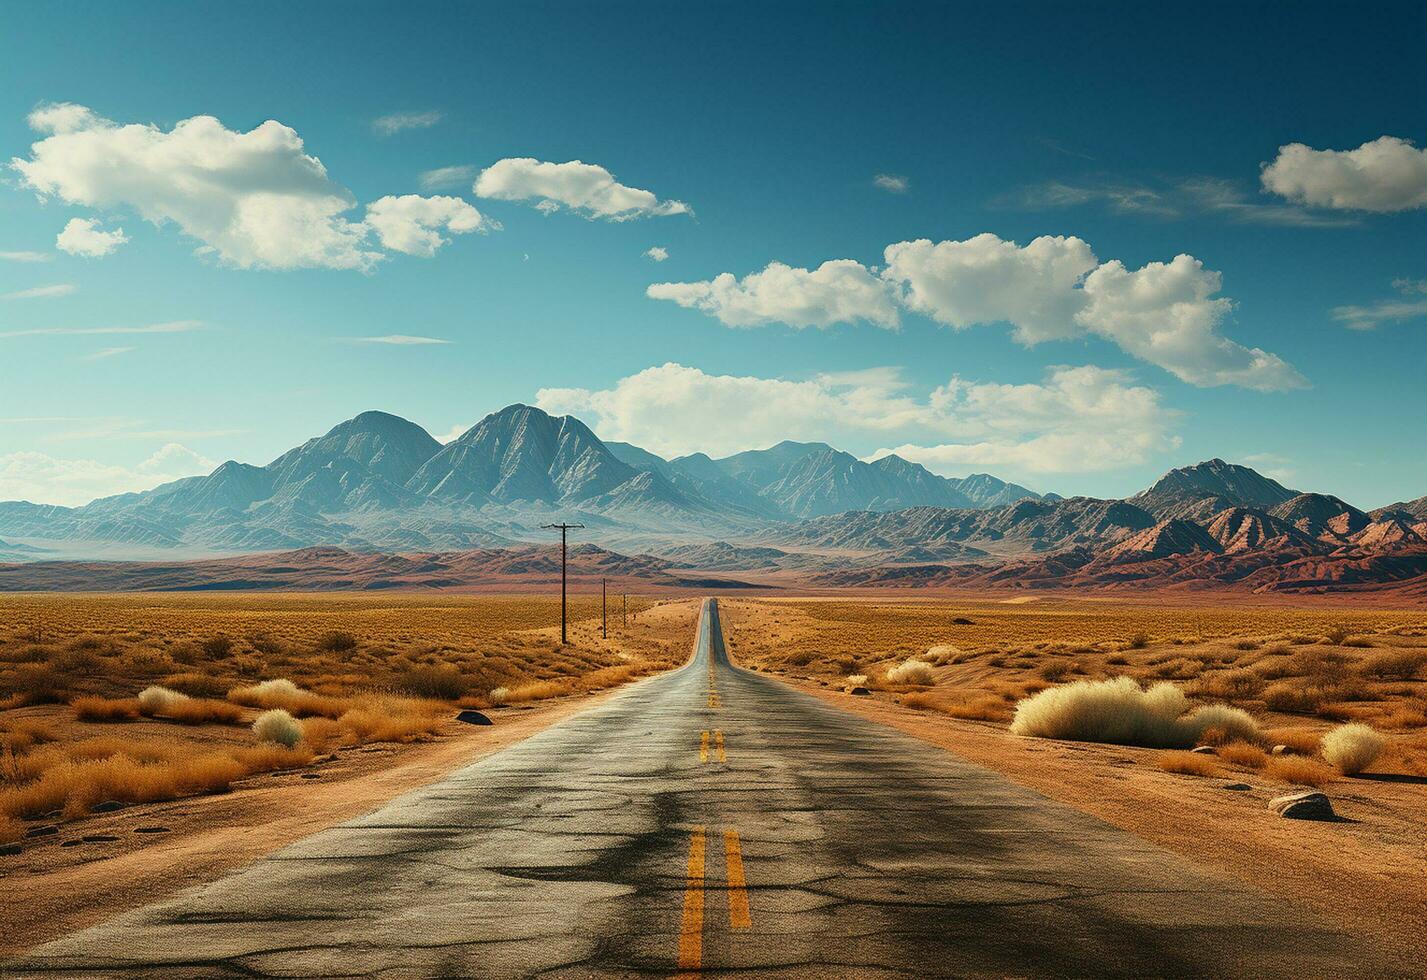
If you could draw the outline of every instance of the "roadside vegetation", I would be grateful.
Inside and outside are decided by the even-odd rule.
[[[676,664],[685,659],[694,609],[655,626],[643,621],[599,639],[596,599],[576,599],[571,645],[558,644],[558,598],[478,596],[224,595],[16,595],[0,599],[0,845],[26,836],[27,821],[76,819],[101,806],[129,805],[222,791],[251,776],[306,767],[347,749],[377,742],[400,745],[468,729],[451,721],[460,709],[515,705],[601,690]],[[653,604],[640,598],[630,603],[636,615]]]
[[[919,711],[990,724],[1023,736],[1130,745],[1166,750],[1152,759],[1159,770],[1198,776],[1254,772],[1287,785],[1317,786],[1364,771],[1427,777],[1427,612],[1345,607],[1159,604],[1026,597],[1016,602],[928,600],[724,600],[735,660],[752,667],[840,689],[865,688]]]

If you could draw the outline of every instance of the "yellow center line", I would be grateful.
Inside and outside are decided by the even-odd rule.
[[[687,878],[679,945],[678,968],[682,971],[699,971],[702,964],[702,938],[704,903],[705,826],[696,826],[692,833],[687,868]]]
[[[724,837],[728,886],[728,906],[730,927],[734,929],[751,929],[751,920],[738,831],[730,829],[724,832]]]
[[[702,732],[699,753],[699,759],[701,763],[706,763],[708,759],[709,743],[709,732],[706,730]]]
[[[724,740],[724,736],[721,730],[716,730],[715,735],[717,758],[720,763],[726,763],[727,760],[725,751]]]

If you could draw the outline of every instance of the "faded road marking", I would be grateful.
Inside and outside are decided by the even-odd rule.
[[[701,735],[701,739],[699,751],[699,759],[700,763],[705,763],[708,761],[709,747],[709,732],[705,729]]]
[[[751,919],[738,831],[730,829],[724,832],[724,836],[728,890],[728,906],[730,927],[734,929],[751,929]]]
[[[698,826],[692,831],[687,868],[687,878],[680,936],[678,966],[681,971],[699,971],[702,964],[702,942],[704,899],[705,848],[705,826]]]
[[[717,758],[720,763],[726,763],[727,759],[725,751],[724,740],[724,736],[721,730],[716,730],[715,735]]]

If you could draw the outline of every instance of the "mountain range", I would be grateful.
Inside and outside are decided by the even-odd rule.
[[[416,424],[381,411],[363,413],[290,450],[263,467],[229,460],[207,475],[174,481],[149,491],[111,496],[74,508],[14,501],[0,503],[0,535],[61,556],[130,558],[179,553],[215,555],[332,545],[353,550],[425,550],[498,546],[549,539],[538,525],[562,518],[587,523],[603,542],[628,547],[675,541],[687,543],[751,533],[772,524],[854,510],[886,511],[915,506],[985,509],[1038,494],[987,475],[949,480],[893,455],[868,463],[824,444],[789,442],[716,460],[700,453],[668,461],[629,444],[603,442],[576,417],[555,417],[526,405],[514,405],[490,415],[444,446]]]
[[[787,442],[718,459],[700,453],[667,460],[632,444],[602,441],[579,419],[512,404],[444,445],[414,423],[386,413],[365,412],[259,466],[229,460],[208,474],[71,508],[12,501],[0,503],[0,588],[23,588],[26,580],[81,581],[97,567],[67,560],[165,558],[168,564],[112,568],[109,577],[163,587],[175,559],[204,558],[209,564],[172,577],[202,589],[226,581],[270,582],[260,560],[212,565],[214,556],[297,551],[305,582],[362,582],[354,587],[471,586],[530,567],[529,544],[551,540],[540,525],[566,519],[587,525],[583,537],[609,548],[625,574],[666,585],[698,573],[755,573],[824,586],[949,585],[1012,587],[1225,586],[1266,590],[1317,591],[1427,588],[1427,496],[1366,512],[1334,496],[1294,490],[1247,467],[1215,459],[1172,470],[1151,486],[1125,499],[1060,498],[985,475],[950,480],[893,454],[869,462],[822,443]]]

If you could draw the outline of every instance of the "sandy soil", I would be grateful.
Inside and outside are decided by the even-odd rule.
[[[22,855],[0,858],[0,955],[7,955],[215,879],[293,841],[372,810],[400,794],[441,779],[460,768],[507,747],[613,694],[613,690],[588,696],[541,702],[526,708],[492,709],[492,728],[451,723],[438,741],[409,746],[375,744],[338,751],[332,759],[296,773],[262,775],[237,784],[230,793],[136,806],[63,825],[54,836],[28,841]]]
[[[783,681],[840,707],[892,727],[1003,774],[1014,781],[1091,814],[1192,859],[1223,869],[1244,881],[1315,907],[1420,966],[1427,954],[1427,864],[1423,780],[1346,779],[1327,788],[1342,821],[1334,823],[1286,820],[1267,810],[1266,801],[1289,790],[1280,784],[1246,773],[1226,778],[1205,778],[1160,772],[1152,767],[1159,750],[1022,738],[1009,735],[1002,724],[952,719],[902,707],[886,693],[855,697],[811,682],[782,677]]]

